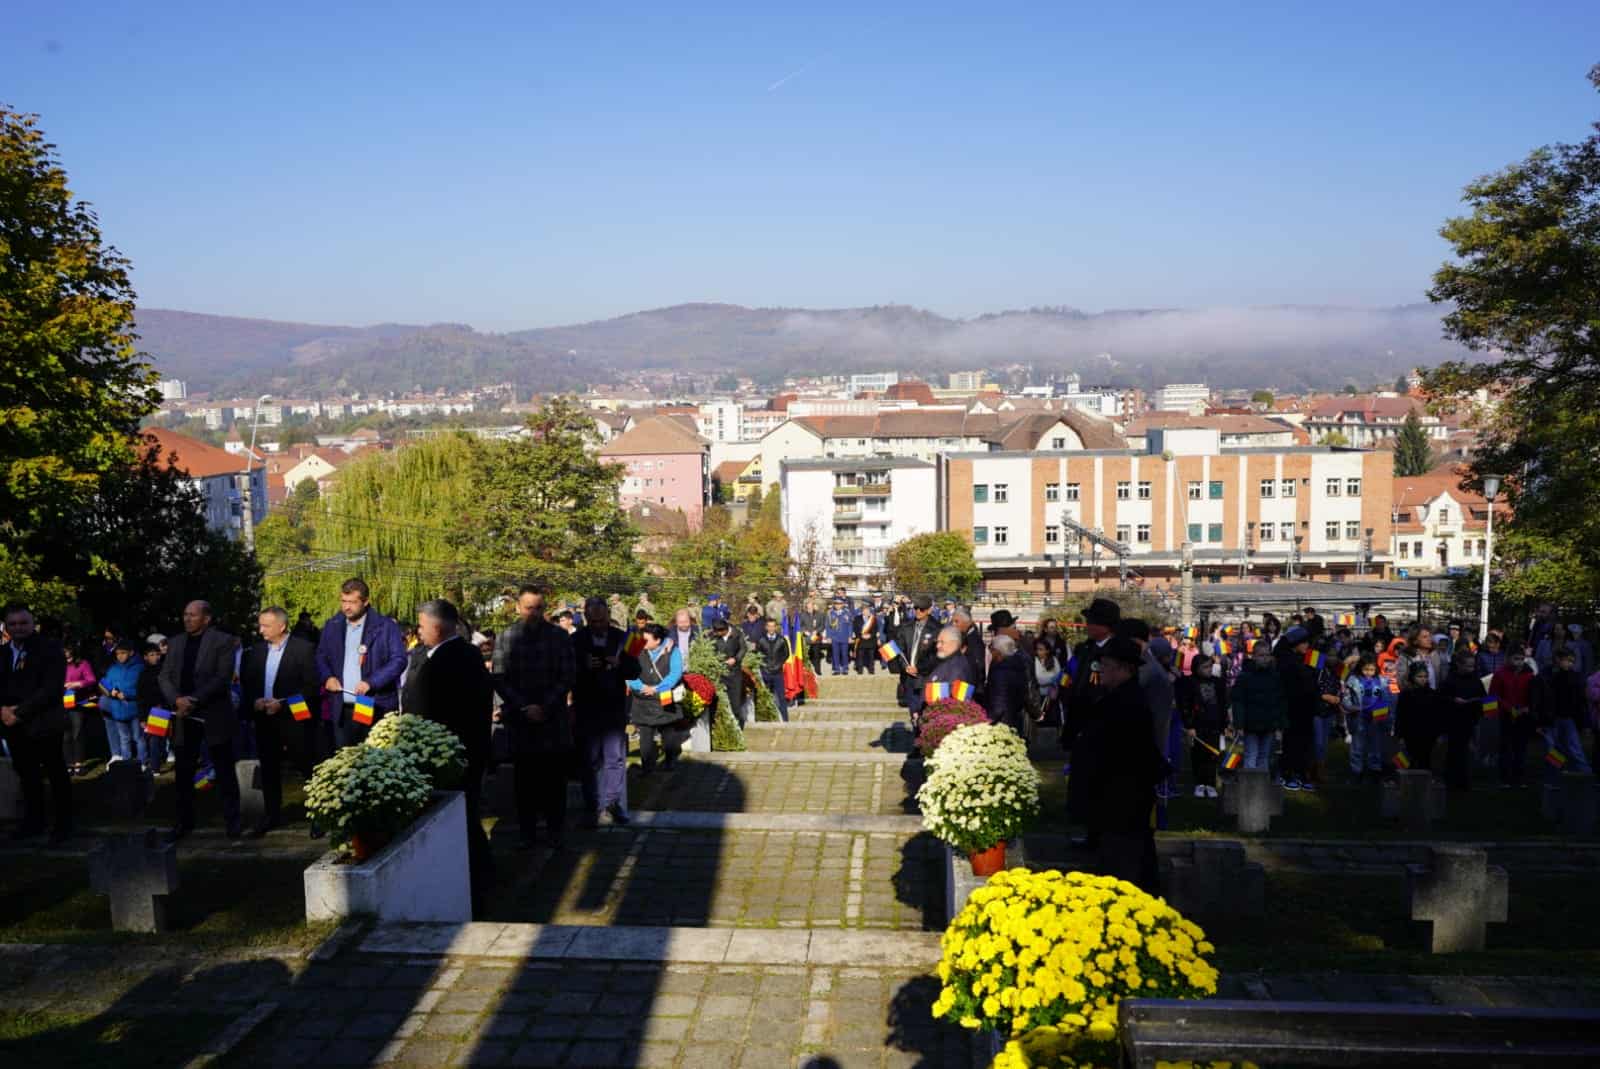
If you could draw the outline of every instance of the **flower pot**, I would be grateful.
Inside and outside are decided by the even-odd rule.
[[[986,850],[971,852],[969,858],[973,874],[980,877],[988,877],[1003,870],[1006,862],[1006,841],[1000,841]]]
[[[351,856],[355,862],[363,862],[378,853],[387,845],[391,837],[381,833],[356,833],[351,836],[350,843]]]

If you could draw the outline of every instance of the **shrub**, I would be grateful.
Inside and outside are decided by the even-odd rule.
[[[999,873],[973,892],[942,938],[942,957],[937,970],[942,986],[932,1014],[967,1028],[993,1030],[1012,1041],[995,1065],[1119,1064],[1116,1040],[1117,1004],[1125,997],[1196,999],[1216,994],[1217,973],[1204,956],[1213,951],[1202,930],[1159,899],[1110,876],[1015,869]]]
[[[428,778],[435,789],[455,789],[464,781],[467,763],[465,746],[458,737],[443,725],[413,714],[388,714],[373,725],[365,741],[365,746],[396,749],[406,754]]]
[[[753,698],[754,710],[754,719],[758,722],[776,722],[780,720],[775,699],[761,679],[761,655],[752,650],[747,654],[743,664],[746,685]]]
[[[334,845],[345,846],[354,835],[388,840],[410,825],[429,803],[433,788],[428,776],[402,748],[362,745],[343,748],[317,766],[305,789],[305,807],[309,816],[327,830]]]
[[[1026,743],[1007,726],[984,723],[959,727],[946,736],[928,763],[928,776],[917,794],[925,828],[953,848],[969,854],[1014,838],[1038,815],[1040,775],[1028,759]]]
[[[925,758],[931,757],[946,737],[960,727],[968,725],[989,723],[988,715],[980,705],[972,702],[948,699],[926,704],[922,715],[921,724],[916,740],[917,749]]]

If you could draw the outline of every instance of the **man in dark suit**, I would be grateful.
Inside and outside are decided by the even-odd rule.
[[[1064,725],[1060,740],[1064,749],[1071,749],[1076,736],[1094,716],[1097,704],[1107,690],[1101,679],[1099,661],[1102,650],[1108,644],[1121,620],[1121,607],[1111,599],[1097,598],[1082,612],[1087,637],[1074,648],[1072,655],[1074,670],[1070,682],[1062,682],[1066,692],[1064,704]]]
[[[571,637],[545,618],[546,595],[542,587],[523,586],[516,602],[518,620],[502,630],[495,639],[492,674],[495,689],[502,699],[501,720],[505,725],[514,766],[516,800],[522,846],[529,849],[535,844],[537,822],[542,815],[551,846],[559,850],[564,843],[567,775],[575,739],[567,698],[573,687],[575,670]]]
[[[626,780],[627,734],[629,699],[626,681],[640,676],[638,657],[627,652],[628,633],[611,625],[609,606],[604,598],[592,595],[584,602],[584,627],[571,636],[576,672],[573,693],[576,738],[583,767],[582,786],[586,809],[581,826],[598,829],[603,814],[616,825],[628,824]]]
[[[407,666],[406,642],[397,622],[371,608],[369,587],[362,579],[352,578],[341,585],[340,612],[325,623],[317,647],[317,667],[327,693],[340,696],[333,731],[339,747],[363,743],[370,728],[353,720],[356,696],[364,695],[372,697],[374,721],[397,708],[400,679]]]
[[[493,867],[488,841],[481,823],[480,800],[483,777],[489,760],[494,686],[480,651],[459,635],[459,612],[451,602],[437,598],[418,607],[419,646],[410,663],[401,697],[402,710],[444,725],[461,740],[466,749],[467,767],[464,789],[468,824],[467,832],[475,914],[480,913]]]
[[[258,839],[281,824],[282,772],[285,745],[302,776],[309,778],[316,757],[320,711],[320,684],[315,661],[315,649],[309,641],[289,635],[287,611],[273,606],[258,613],[258,628],[263,641],[246,650],[240,666],[241,712],[255,723],[265,810],[262,820],[247,834]],[[297,701],[305,707],[298,714],[292,706]]]
[[[933,669],[938,662],[937,640],[940,627],[933,615],[932,598],[925,594],[917,596],[913,604],[914,618],[903,625],[895,639],[902,652],[900,688],[900,704],[906,707],[914,717],[919,717],[925,705],[924,687]]]
[[[231,687],[234,674],[234,637],[212,627],[212,611],[209,603],[198,599],[187,604],[182,615],[184,632],[172,640],[160,676],[162,695],[175,714],[173,726],[177,820],[166,841],[176,842],[194,829],[195,779],[203,742],[212,761],[229,839],[241,836],[239,791],[235,766],[235,742],[238,732],[237,715],[232,702]]]
[[[44,786],[48,780],[53,806],[50,842],[57,845],[70,837],[73,823],[71,784],[61,746],[67,722],[64,704],[66,661],[62,645],[36,632],[34,617],[26,607],[16,603],[5,608],[4,623],[11,642],[0,648],[0,733],[10,749],[23,794],[23,819],[11,837],[21,841],[45,830]]]
[[[985,704],[987,656],[987,649],[980,629],[973,620],[970,608],[962,607],[957,610],[952,622],[961,632],[964,652],[972,671],[972,683],[977,693],[973,700],[981,705]]]

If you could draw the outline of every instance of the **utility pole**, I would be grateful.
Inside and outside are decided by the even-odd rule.
[[[248,468],[245,473],[235,476],[242,507],[242,538],[247,551],[254,552],[253,498],[251,485],[252,477]]]
[[[1193,543],[1186,539],[1181,545],[1180,576],[1181,589],[1180,622],[1185,628],[1195,623],[1194,608]]]

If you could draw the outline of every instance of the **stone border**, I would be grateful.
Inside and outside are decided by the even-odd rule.
[[[778,722],[753,722],[746,725],[745,730],[748,735],[752,730],[761,733],[799,728],[814,730],[887,730],[902,726],[909,732],[909,722],[904,718],[892,721],[834,721],[791,719],[788,723]]]
[[[802,763],[819,764],[899,764],[910,761],[921,763],[921,755],[897,753],[873,753],[854,751],[715,751],[707,753],[696,753],[692,757],[686,753],[682,760],[684,764],[696,763],[719,764]]]
[[[280,1008],[277,1002],[264,1002],[256,1005],[236,1019],[209,1041],[202,1051],[183,1064],[182,1069],[199,1069],[219,1063],[230,1055],[253,1032],[268,1020]]]
[[[922,831],[922,819],[914,815],[905,816],[853,814],[770,813],[754,812],[738,813],[669,810],[665,811],[634,811],[630,814],[632,826],[663,830],[689,830],[773,832],[839,832],[865,834],[915,835]]]
[[[359,945],[361,953],[413,957],[475,957],[526,960],[607,961],[931,968],[939,957],[939,933],[907,931],[873,931],[699,928],[652,926],[618,927],[471,922],[465,924],[379,925]]]

